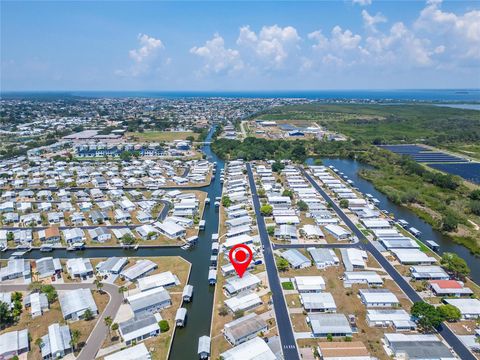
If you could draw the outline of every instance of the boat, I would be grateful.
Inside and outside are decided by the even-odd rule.
[[[39,250],[42,252],[49,252],[53,251],[53,246],[49,244],[43,244],[41,245]]]
[[[411,227],[408,229],[410,233],[412,233],[415,237],[419,237],[421,236],[421,232],[417,229],[413,227]]]
[[[377,198],[373,198],[371,199],[374,204],[376,205],[380,204],[380,202]]]
[[[21,250],[25,250],[23,251],[28,252],[32,250],[31,245],[29,244],[21,244],[17,246],[16,249]]]
[[[351,185],[352,185],[355,183],[351,180],[347,180],[347,183]]]
[[[208,204],[206,205],[210,204],[210,199],[208,196],[205,200],[205,204]]]
[[[220,206],[220,202],[219,201],[215,201],[215,207],[219,207]]]
[[[398,224],[404,228],[407,228],[409,224],[406,220],[402,219],[399,219],[398,222]]]
[[[427,246],[433,250],[434,251],[435,251],[439,250],[440,246],[439,244],[432,240],[427,240],[425,241],[427,245]]]
[[[182,250],[186,250],[190,249],[191,245],[190,244],[186,244],[182,246],[181,247]]]

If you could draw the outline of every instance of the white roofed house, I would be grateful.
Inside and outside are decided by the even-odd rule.
[[[322,231],[319,226],[315,225],[307,224],[300,229],[300,233],[304,236],[309,239],[317,239],[324,238],[324,235]]]
[[[260,297],[254,292],[250,292],[248,293],[243,293],[225,300],[224,302],[228,309],[233,313],[237,311],[245,311],[253,309],[261,305],[262,301]]]
[[[133,281],[143,276],[144,276],[153,271],[159,266],[152,261],[147,259],[142,259],[137,261],[134,265],[122,270],[120,274],[123,278],[130,280],[128,281]]]
[[[303,306],[307,312],[336,312],[337,307],[334,299],[331,293],[325,292],[317,292],[313,293],[300,293],[300,300]]]
[[[325,230],[328,232],[338,240],[344,240],[349,238],[351,234],[351,232],[343,227],[339,225],[335,224],[329,224],[325,226]]]
[[[85,278],[93,275],[93,268],[89,258],[73,258],[66,261],[66,267],[68,272],[72,278],[78,277],[79,278]]]
[[[0,268],[0,281],[3,281],[15,279],[23,277],[26,282],[30,282],[31,278],[31,266],[29,261],[24,259],[10,259],[4,267]]]
[[[274,234],[275,238],[287,240],[295,240],[298,238],[297,234],[296,225],[282,224],[275,229]]]
[[[436,263],[436,259],[427,255],[427,254],[420,250],[416,249],[391,249],[390,251],[394,254],[401,263],[406,265],[410,264],[421,265],[427,265],[431,264]]]
[[[311,247],[307,249],[315,264],[318,269],[324,269],[330,266],[336,266],[339,264],[339,260],[333,249],[318,248]]]
[[[472,319],[480,319],[480,300],[476,299],[464,298],[466,299],[444,299],[445,303],[452,305],[459,309],[461,314],[462,318],[467,320]]]
[[[55,323],[48,326],[48,333],[42,337],[41,353],[43,359],[55,359],[63,357],[67,354],[71,353],[72,349],[71,342],[71,336],[70,331],[68,325],[60,325],[59,323]]]
[[[344,285],[346,288],[350,287],[354,284],[367,284],[370,286],[379,286],[383,285],[383,280],[380,275],[373,271],[345,271],[343,278]]]
[[[335,336],[352,336],[352,329],[349,322],[344,314],[326,313],[310,313],[307,320],[310,324],[314,336],[323,337],[327,337],[328,335]]]
[[[0,359],[11,359],[16,356],[26,353],[30,350],[29,343],[29,338],[28,329],[23,329],[23,330],[7,332],[0,335]]]
[[[65,241],[69,244],[78,243],[83,243],[85,240],[85,235],[82,229],[78,228],[72,228],[68,229],[62,230],[64,237]]]
[[[77,320],[83,318],[87,309],[90,309],[94,316],[98,314],[98,310],[94,300],[90,289],[84,288],[77,289],[64,291],[58,291],[59,300],[63,316],[65,320]]]
[[[156,228],[149,224],[146,224],[136,228],[135,230],[138,234],[143,240],[149,240],[157,238],[157,237],[160,232]]]
[[[122,338],[128,347],[133,344],[157,335],[160,334],[160,328],[158,324],[160,317],[158,317],[153,314],[149,314],[139,317],[135,317],[126,321],[119,323],[119,331]]]
[[[36,260],[36,271],[38,274],[38,278],[40,279],[53,276],[62,273],[62,266],[60,260],[61,259],[49,257],[44,257]]]
[[[288,261],[291,267],[295,269],[299,269],[304,268],[311,266],[311,261],[299,251],[296,249],[290,249],[281,253],[281,257]]]
[[[387,289],[360,289],[359,293],[361,300],[366,306],[368,308],[374,308],[378,307],[382,308],[395,307],[399,307],[400,305],[398,298],[391,291]]]
[[[322,292],[325,288],[325,282],[322,276],[297,276],[293,279],[295,280],[296,287],[299,293],[315,293]]]
[[[162,223],[158,222],[155,223],[155,226],[159,229],[160,233],[166,236],[171,239],[175,239],[180,237],[184,237],[186,233],[186,229],[172,221],[166,221]]]
[[[89,236],[91,237],[92,241],[99,242],[105,242],[111,239],[111,234],[109,230],[105,227],[96,227],[96,228],[88,230]]]
[[[33,319],[33,317],[42,316],[43,312],[49,309],[49,305],[47,297],[44,293],[35,292],[26,296],[24,300],[24,304],[26,308],[30,308],[30,312]]]
[[[268,326],[264,319],[253,313],[243,316],[224,325],[223,333],[227,341],[234,346],[236,346],[256,337],[261,332],[265,332],[268,330]]]
[[[225,283],[224,288],[228,295],[231,296],[239,293],[242,291],[253,289],[257,287],[261,282],[261,281],[257,276],[247,272],[241,278],[237,276],[229,277],[231,278],[226,279]]]
[[[370,327],[387,327],[391,326],[397,331],[410,331],[416,329],[416,325],[409,313],[402,309],[367,309],[366,321]]]
[[[151,360],[151,356],[149,352],[144,343],[136,345],[106,356],[105,356],[104,360]]]
[[[128,262],[127,258],[125,257],[111,257],[101,262],[96,265],[96,272],[103,276],[111,274],[119,274],[120,272],[123,268]]]
[[[366,262],[368,255],[366,251],[354,248],[349,248],[345,249],[341,249],[342,258],[346,271],[352,271],[355,269],[364,269],[366,266]]]
[[[156,313],[162,309],[167,307],[171,305],[172,303],[170,295],[167,290],[162,287],[158,287],[127,297],[127,301],[130,305],[133,312],[136,317],[143,315]]]
[[[171,272],[168,271],[157,274],[145,277],[138,279],[138,286],[141,291],[145,291],[154,288],[161,287],[166,288],[174,286],[180,284],[178,277]]]
[[[412,278],[416,280],[449,280],[450,278],[448,274],[439,266],[432,265],[426,266],[419,265],[417,266],[412,266],[410,269]]]

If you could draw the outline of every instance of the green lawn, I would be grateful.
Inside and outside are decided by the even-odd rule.
[[[138,139],[138,141],[147,142],[160,142],[164,141],[167,142],[175,140],[185,140],[187,137],[192,136],[196,139],[197,135],[196,133],[189,131],[181,132],[159,131],[144,131],[146,132],[141,132],[127,133],[127,137],[134,137]]]
[[[284,282],[282,282],[282,288],[285,290],[294,290],[294,287],[292,282],[288,281]]]

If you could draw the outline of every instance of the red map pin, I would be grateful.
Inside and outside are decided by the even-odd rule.
[[[253,253],[249,246],[242,244],[237,244],[231,248],[229,254],[229,258],[231,263],[235,269],[239,277],[241,278],[247,269],[253,257]]]

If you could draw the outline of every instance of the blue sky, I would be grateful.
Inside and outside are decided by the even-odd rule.
[[[55,1],[1,1],[1,90],[247,90],[441,88],[480,88],[480,4],[474,1],[400,1],[346,0],[342,1],[278,2],[257,1],[199,2]]]

